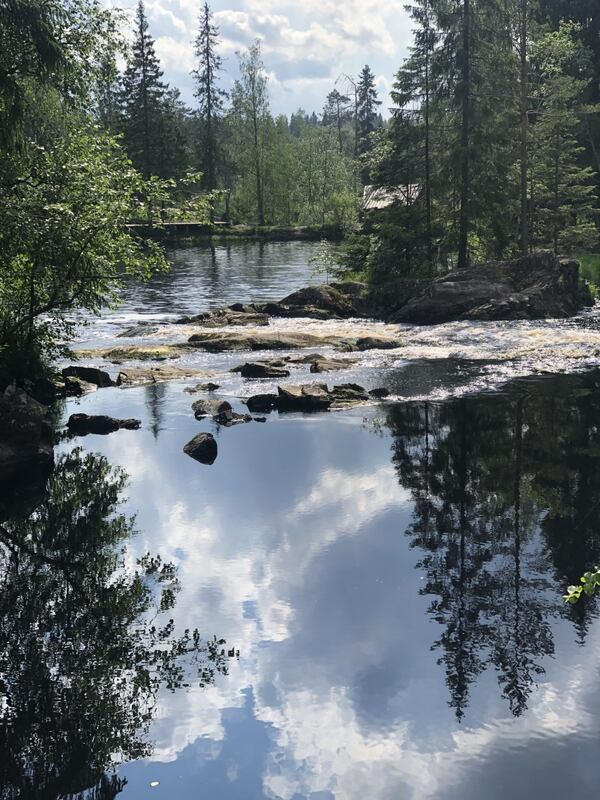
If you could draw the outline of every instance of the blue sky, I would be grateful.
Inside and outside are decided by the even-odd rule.
[[[411,39],[411,22],[404,9],[404,0],[311,0],[213,0],[211,7],[221,32],[225,72],[223,82],[226,89],[237,73],[236,51],[243,50],[257,37],[261,40],[264,62],[268,73],[272,108],[275,113],[290,113],[299,107],[320,112],[326,96],[342,73],[356,75],[366,62],[376,74],[379,93],[385,110],[391,79],[405,55]],[[193,102],[192,86],[189,74],[194,65],[192,46],[200,4],[199,0],[146,0],[148,17],[167,80],[181,89],[184,101]],[[128,0],[126,6],[134,6],[134,0]]]

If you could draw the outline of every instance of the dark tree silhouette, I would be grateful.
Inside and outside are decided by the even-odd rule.
[[[125,568],[124,553],[127,540],[133,533],[133,522],[117,511],[126,475],[112,468],[103,457],[75,450],[61,458],[48,481],[45,499],[24,517],[9,513],[0,524],[0,795],[1,800],[68,797],[113,798],[124,784],[109,772],[115,760],[136,759],[152,751],[148,731],[159,687],[175,689],[192,681],[205,685],[212,682],[216,673],[227,671],[221,640],[202,641],[197,630],[176,634],[173,622],[164,615],[173,607],[179,583],[173,566],[147,554],[133,572]]]

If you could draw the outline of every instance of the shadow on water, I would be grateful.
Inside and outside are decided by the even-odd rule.
[[[174,607],[179,584],[174,566],[148,554],[129,567],[125,548],[134,531],[133,520],[118,512],[127,475],[111,466],[104,457],[77,449],[61,457],[43,489],[38,482],[25,504],[21,495],[18,508],[0,508],[0,799],[71,798],[106,800],[119,794],[127,781],[114,775],[112,767],[122,761],[147,756],[152,750],[147,731],[155,711],[157,692],[162,686],[174,690],[191,682],[209,685],[217,673],[227,671],[221,640],[202,641],[197,630],[178,635],[167,615]]]
[[[411,403],[390,407],[386,422],[394,438],[392,458],[401,484],[411,491],[414,504],[411,524],[406,532],[412,546],[422,554],[416,567],[425,573],[421,594],[431,598],[428,612],[442,630],[432,646],[444,671],[452,707],[459,721],[465,716],[471,687],[486,669],[494,668],[501,693],[515,717],[523,715],[538,677],[544,674],[543,660],[555,652],[550,620],[561,615],[572,620],[579,644],[584,644],[589,625],[597,613],[595,601],[565,607],[559,602],[562,592],[600,559],[600,398],[597,374],[584,377],[557,377],[517,382],[501,395],[471,397],[441,404]]]

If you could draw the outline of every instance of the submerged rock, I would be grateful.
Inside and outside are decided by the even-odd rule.
[[[183,391],[188,394],[195,394],[201,392],[213,392],[219,389],[221,386],[215,383],[209,382],[202,384],[197,384],[192,387],[185,387]]]
[[[95,367],[89,367],[72,365],[61,370],[64,378],[76,378],[87,383],[95,384],[99,388],[104,388],[114,386],[114,383],[109,374],[109,373]]]
[[[49,420],[48,408],[20,389],[10,385],[0,396],[0,480],[4,481],[21,474],[34,470],[50,468],[53,462],[53,430]]]
[[[209,398],[203,398],[193,403],[192,407],[196,419],[201,419],[208,416],[214,416],[224,412],[233,410],[229,401]]]
[[[124,419],[118,419],[105,415],[89,415],[82,413],[70,415],[67,424],[67,428],[71,434],[85,436],[83,435],[94,434],[105,435],[121,429],[136,430],[140,428],[141,424],[140,420],[132,418]]]
[[[222,309],[214,312],[207,312],[192,316],[183,317],[176,322],[179,324],[190,324],[207,327],[216,328],[231,326],[255,326],[257,327],[269,325],[269,318],[267,314],[258,311],[251,307],[235,304],[235,308]]]
[[[181,354],[181,346],[164,344],[166,345],[159,345],[150,346],[140,345],[126,345],[119,347],[100,348],[91,350],[87,349],[76,351],[76,355],[83,358],[103,358],[115,364],[121,364],[125,362],[134,360],[141,361],[161,361],[180,358]]]
[[[351,337],[329,333],[285,332],[274,332],[244,331],[240,330],[215,333],[205,332],[192,335],[187,344],[210,352],[289,350],[304,348],[315,348],[325,346],[332,346],[347,352],[366,349],[390,349],[400,347],[403,343],[395,336]]]
[[[248,423],[253,421],[251,414],[240,414],[230,409],[229,410],[225,410],[214,416],[213,419],[218,425],[225,427],[230,427],[242,423]]]
[[[117,338],[132,338],[152,335],[159,330],[158,326],[150,323],[141,323],[139,324],[128,328],[117,335]]]
[[[188,378],[197,378],[206,375],[205,371],[192,367],[155,366],[153,367],[131,367],[120,371],[116,381],[116,385],[122,387],[127,387],[151,384],[173,380],[178,380]]]
[[[183,447],[183,451],[192,458],[203,464],[212,465],[216,459],[218,454],[217,442],[212,434],[208,433],[199,433]]]

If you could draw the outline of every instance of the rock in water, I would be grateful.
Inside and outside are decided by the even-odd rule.
[[[296,291],[281,300],[280,305],[296,307],[309,307],[322,310],[343,318],[358,316],[356,308],[347,295],[337,288],[326,285],[311,286]]]
[[[189,456],[203,464],[212,465],[217,458],[218,452],[217,443],[212,434],[208,433],[200,433],[184,446],[183,451]]]
[[[67,425],[69,432],[75,435],[83,435],[94,434],[105,435],[121,429],[135,430],[140,429],[141,421],[133,418],[125,419],[118,419],[103,415],[90,415],[79,413],[70,416]]]
[[[583,308],[594,304],[589,291],[580,280],[578,262],[562,261],[550,252],[538,252],[515,260],[477,265],[461,271],[454,271],[436,280],[418,295],[407,302],[389,318],[389,322],[402,322],[418,324],[438,324],[460,319],[477,320],[506,320],[560,318],[570,317]]]
[[[369,391],[369,395],[374,398],[379,399],[383,399],[389,396],[391,392],[387,388],[383,387],[379,387]]]
[[[312,373],[320,373],[347,369],[355,363],[355,360],[350,360],[330,358],[320,357],[311,364],[310,371]]]
[[[73,365],[63,369],[62,372],[63,377],[73,377],[95,385],[100,388],[110,387],[115,385],[108,373],[98,368],[93,367],[73,366]]]
[[[287,385],[278,387],[278,407],[280,411],[316,411],[329,409],[334,399],[329,393],[326,384],[312,384],[299,386]]]
[[[10,386],[0,396],[0,480],[5,480],[22,473],[50,467],[53,462],[53,431],[48,418],[48,409],[21,389]]]
[[[247,408],[252,412],[269,412],[278,406],[279,399],[277,394],[258,394],[250,397],[246,402]]]
[[[252,416],[249,414],[240,414],[231,410],[226,410],[214,416],[213,419],[216,424],[225,427],[231,427],[238,424],[252,422]]]
[[[232,409],[231,405],[228,401],[208,398],[195,401],[192,406],[196,419],[201,419],[208,416],[214,416],[226,411],[231,411]]]
[[[335,407],[345,407],[362,404],[370,399],[369,395],[363,387],[357,384],[348,383],[343,385],[334,386],[330,393],[333,397]]]
[[[188,394],[195,394],[201,392],[213,392],[219,389],[221,386],[215,383],[209,382],[202,384],[197,384],[192,387],[185,387],[183,391]]]
[[[83,395],[97,391],[98,387],[96,384],[88,382],[77,377],[65,377],[65,395],[68,397],[79,397]]]
[[[289,377],[290,372],[282,367],[276,366],[267,362],[249,362],[242,365],[238,370],[243,378],[270,378]]]

